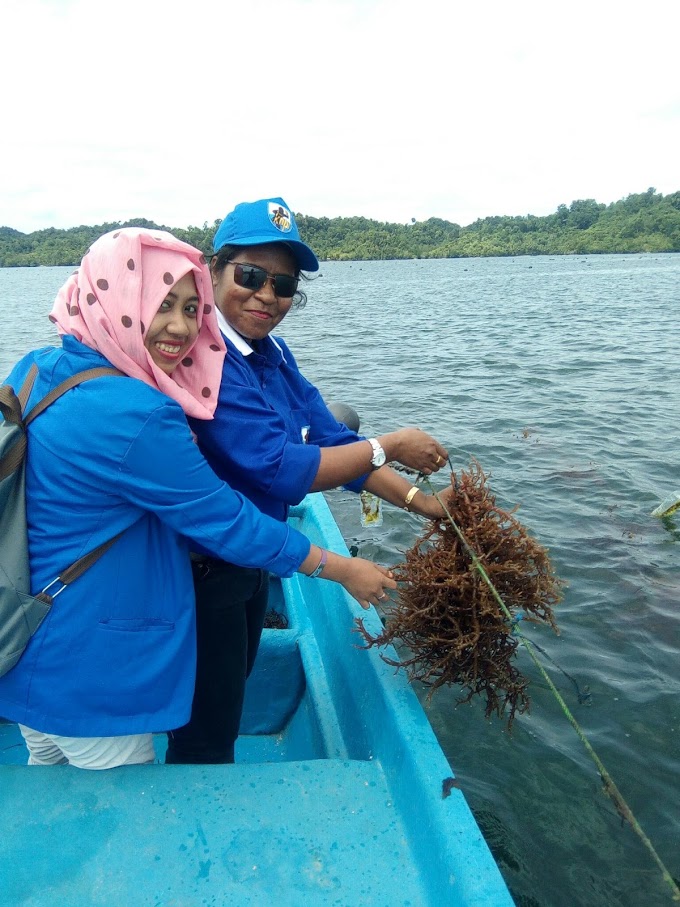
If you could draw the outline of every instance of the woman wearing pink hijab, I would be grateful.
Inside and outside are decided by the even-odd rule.
[[[97,366],[114,366],[125,375],[100,377],[70,389],[32,423],[29,431],[26,488],[32,587],[34,594],[48,586],[67,565],[122,532],[112,546],[83,576],[62,590],[16,666],[0,679],[0,715],[19,723],[30,753],[29,764],[64,764],[94,769],[154,761],[152,733],[179,727],[189,719],[195,674],[195,621],[193,588],[189,557],[189,537],[225,560],[287,576],[298,570],[312,575],[325,560],[324,578],[341,582],[356,599],[374,601],[396,585],[388,571],[369,562],[325,552],[280,521],[267,517],[213,474],[196,447],[184,416],[210,420],[216,404],[225,350],[213,309],[210,275],[200,252],[162,231],[128,228],[107,234],[95,242],[76,271],[60,291],[50,316],[62,336],[62,347],[37,350],[22,358],[7,380],[17,391],[34,363],[39,371],[27,408],[68,377]]]

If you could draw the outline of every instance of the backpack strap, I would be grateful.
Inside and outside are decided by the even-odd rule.
[[[35,597],[50,605],[54,598],[69,584],[76,580],[86,572],[127,530],[125,529],[87,554],[84,555],[63,571],[56,579],[51,582]],[[60,588],[52,594],[48,590],[57,582],[62,584]]]
[[[2,481],[14,472],[24,459],[27,444],[25,429],[23,422],[23,412],[38,374],[38,367],[34,364],[29,371],[17,396],[10,385],[0,385],[0,410],[6,423],[17,425],[21,430],[18,439],[0,463],[0,481]]]
[[[66,585],[77,579],[105,553],[127,530],[123,530],[111,539],[105,542],[89,553],[80,558],[60,574],[59,581]]]
[[[124,373],[117,369],[109,367],[97,367],[73,375],[54,388],[37,403],[24,418],[24,425],[27,426],[49,406],[70,389],[86,381],[105,376],[125,376]]]
[[[0,386],[0,410],[6,422],[19,425],[22,421],[23,412],[39,371],[37,367],[34,363],[31,367],[18,394],[15,393],[11,385],[7,384]]]
[[[17,424],[23,431],[16,442],[0,463],[0,482],[12,474],[20,465],[25,455],[27,444],[25,428],[41,413],[67,391],[85,381],[109,375],[124,376],[123,372],[110,367],[98,367],[75,374],[54,388],[33,407],[28,414],[24,415],[26,405],[38,374],[38,366],[33,363],[17,396],[10,385],[1,385],[0,390],[0,411],[8,424]]]
[[[22,462],[26,448],[26,427],[60,397],[72,388],[86,381],[105,376],[126,376],[120,370],[109,367],[96,367],[73,375],[47,393],[25,416],[23,414],[39,370],[35,364],[31,368],[17,396],[9,385],[0,386],[0,408],[6,421],[18,424],[23,430],[22,436],[0,465],[0,480],[11,473]],[[40,593],[35,597],[48,603],[70,583],[77,579],[105,553],[127,530],[123,531],[80,558],[65,570]],[[62,582],[61,588],[52,595],[46,591],[56,582]]]
[[[24,412],[36,379],[39,373],[38,366],[34,363],[31,367],[21,388],[18,395],[18,398],[21,404],[21,411]]]

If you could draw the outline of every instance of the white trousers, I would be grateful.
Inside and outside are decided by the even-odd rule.
[[[152,733],[144,734],[107,737],[72,737],[44,734],[22,725],[18,725],[29,751],[28,765],[58,765],[69,764],[79,768],[97,770],[132,764],[146,764],[154,762],[155,756]]]

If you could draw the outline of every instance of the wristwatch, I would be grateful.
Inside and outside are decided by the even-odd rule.
[[[368,440],[373,450],[373,456],[371,460],[371,465],[373,469],[377,469],[384,465],[386,461],[386,456],[382,447],[375,438],[370,438]]]

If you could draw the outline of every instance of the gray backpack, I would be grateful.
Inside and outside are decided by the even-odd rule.
[[[24,416],[25,409],[38,372],[35,363],[31,368],[17,396],[10,385],[0,386],[0,411],[5,420],[0,423],[0,676],[8,672],[19,660],[30,638],[36,631],[50,610],[54,598],[68,585],[84,573],[120,537],[120,533],[71,565],[34,597],[31,592],[25,501],[25,479],[27,438],[26,427],[60,396],[82,382],[106,375],[123,375],[119,370],[105,367],[94,368],[74,375],[54,388]],[[52,595],[48,590],[57,582],[62,584]]]

